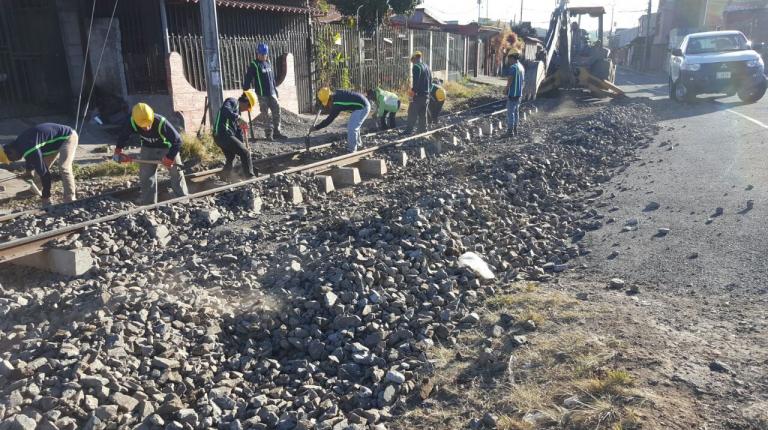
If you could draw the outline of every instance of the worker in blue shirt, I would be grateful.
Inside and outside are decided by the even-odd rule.
[[[508,64],[504,73],[507,78],[507,83],[505,93],[507,96],[507,124],[508,126],[507,135],[513,135],[517,134],[519,119],[519,110],[523,92],[525,73],[524,68],[520,62],[520,52],[513,46],[507,54]]]
[[[158,199],[157,168],[160,163],[170,171],[171,185],[177,197],[188,195],[188,191],[183,172],[179,167],[182,162],[179,154],[182,144],[181,136],[165,117],[155,113],[151,107],[144,103],[138,103],[133,107],[131,116],[118,138],[113,160],[123,163],[133,162],[133,158],[122,152],[127,147],[131,134],[139,134],[141,145],[140,158],[145,161],[157,161],[159,164],[142,163],[139,168],[139,178],[141,191],[140,202],[144,205],[157,203]]]
[[[0,146],[0,164],[6,164],[24,158],[27,175],[32,176],[35,181],[42,189],[42,203],[44,207],[50,204],[52,178],[50,168],[57,159],[61,170],[65,203],[74,201],[76,197],[75,181],[72,168],[78,143],[78,135],[75,130],[67,126],[53,123],[42,123],[24,131],[13,141]]]
[[[240,118],[240,113],[249,111],[256,105],[257,95],[251,90],[247,90],[237,100],[233,97],[225,100],[216,118],[213,131],[215,143],[221,148],[225,156],[225,164],[222,170],[222,175],[225,180],[229,180],[235,157],[239,157],[245,179],[255,176],[250,152],[245,143],[244,132],[248,124]]]
[[[249,64],[243,83],[242,88],[245,91],[250,90],[252,86],[257,95],[260,109],[260,115],[266,124],[265,133],[266,138],[271,141],[274,138],[282,140],[288,138],[280,131],[281,121],[281,117],[280,108],[274,73],[271,63],[268,59],[269,51],[268,45],[262,42],[257,47],[257,58]],[[270,126],[269,119],[270,111],[272,116],[272,121]]]
[[[418,121],[418,128],[420,132],[426,131],[427,123],[427,113],[430,91],[432,84],[432,77],[430,67],[423,62],[421,51],[415,51],[411,58],[412,68],[412,86],[409,91],[410,101],[406,129],[403,134],[411,134]]]
[[[360,136],[360,130],[371,109],[370,105],[367,99],[364,95],[357,93],[338,89],[334,91],[327,87],[324,87],[318,90],[317,95],[318,102],[323,106],[329,110],[329,115],[320,123],[315,126],[312,130],[319,130],[326,127],[331,124],[340,113],[344,111],[350,111],[351,113],[347,127],[348,131],[348,143],[347,150],[354,153],[362,143]]]

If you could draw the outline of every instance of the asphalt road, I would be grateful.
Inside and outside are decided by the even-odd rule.
[[[616,220],[588,237],[594,251],[590,259],[603,273],[665,288],[711,288],[716,291],[737,289],[741,291],[768,292],[768,127],[768,96],[755,104],[743,105],[737,97],[701,98],[691,105],[668,100],[666,78],[635,73],[621,70],[616,81],[630,97],[644,99],[651,104],[660,120],[661,129],[654,144],[637,154],[643,159],[633,163],[605,186],[603,214]],[[621,232],[627,221],[634,218],[638,221],[637,231]],[[645,205],[653,201],[661,204],[658,210],[644,211]],[[658,228],[670,228],[669,234],[663,237],[656,236]],[[712,216],[718,207],[724,208],[722,216]],[[748,209],[748,200],[754,201],[754,208]],[[608,258],[613,251],[619,252],[615,258]]]

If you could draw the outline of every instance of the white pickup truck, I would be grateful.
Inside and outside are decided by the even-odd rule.
[[[746,103],[753,103],[762,98],[766,91],[765,65],[762,59],[742,32],[736,31],[716,31],[690,34],[683,39],[680,48],[673,49],[670,58],[669,86],[670,98],[681,101],[691,101],[699,94],[724,93],[730,95],[738,94],[739,98]]]

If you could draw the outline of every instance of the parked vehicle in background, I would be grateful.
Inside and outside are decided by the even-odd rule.
[[[680,101],[691,101],[699,94],[724,93],[728,95],[738,94],[739,98],[746,103],[753,103],[762,98],[766,91],[766,81],[764,61],[755,49],[762,49],[762,43],[754,47],[740,31],[717,31],[715,32],[694,33],[684,37],[680,47],[672,50],[670,59],[669,86],[670,98]]]

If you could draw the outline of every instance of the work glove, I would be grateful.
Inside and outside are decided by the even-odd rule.
[[[248,123],[246,121],[240,120],[238,124],[239,128],[241,129],[243,133],[246,133],[248,131],[249,127]]]
[[[113,161],[120,163],[129,163],[133,161],[133,158],[123,153],[123,150],[120,148],[116,148],[113,157],[112,156]]]
[[[167,168],[169,169],[173,167],[175,162],[173,162],[175,161],[167,156],[164,156],[162,160],[162,164]]]

